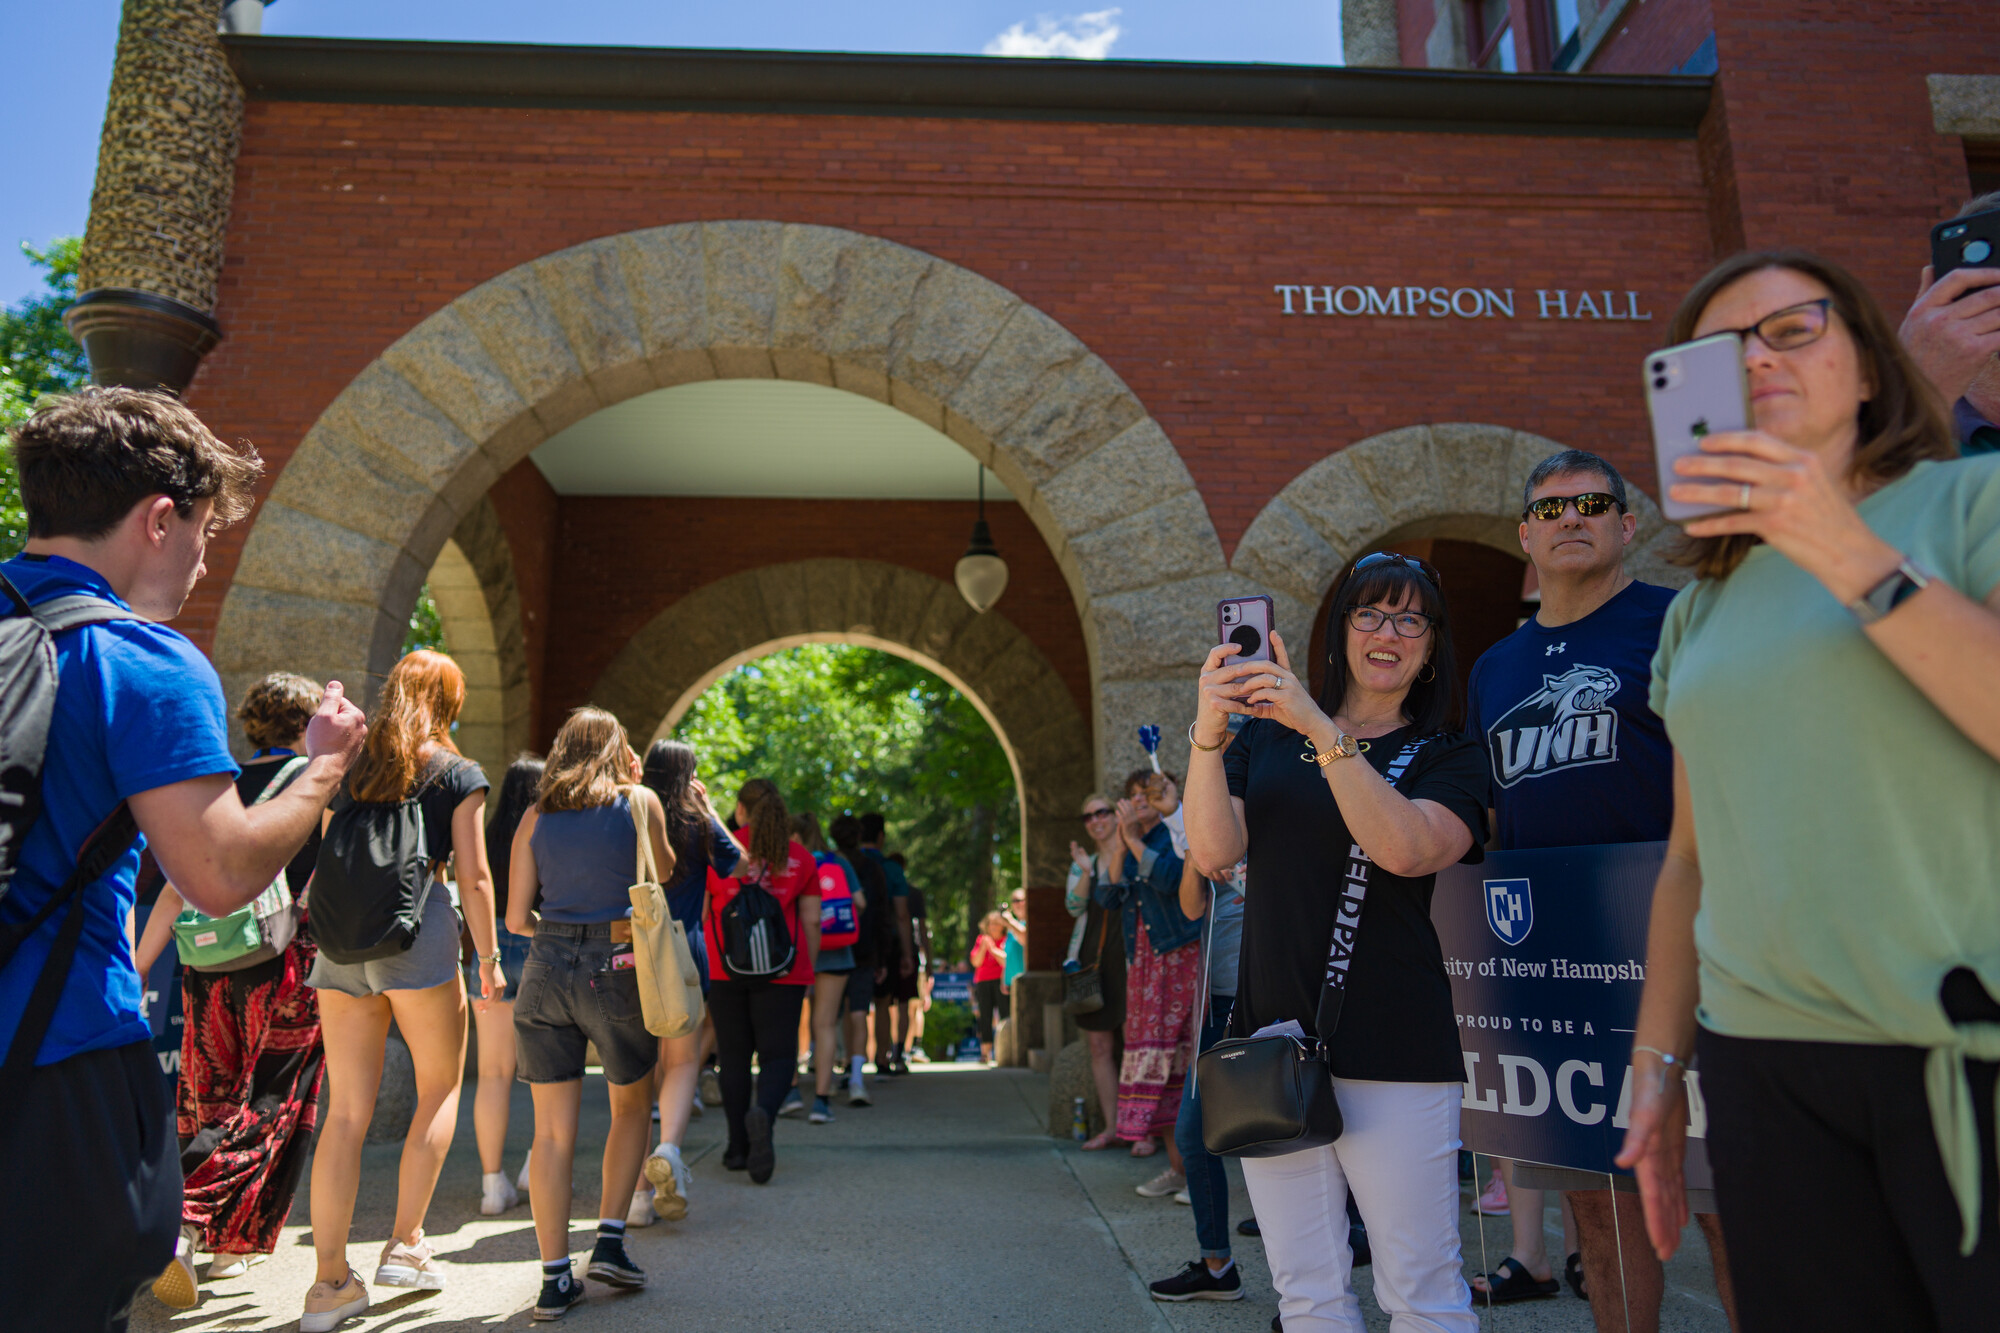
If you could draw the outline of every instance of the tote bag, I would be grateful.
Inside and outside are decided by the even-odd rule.
[[[690,1035],[703,1017],[703,999],[684,925],[671,915],[657,875],[643,807],[636,788],[625,789],[636,834],[635,883],[630,887],[632,942],[645,1026],[655,1036],[672,1038]]]

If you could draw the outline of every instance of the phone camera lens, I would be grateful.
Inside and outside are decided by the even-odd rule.
[[[1654,361],[1651,368],[1655,374],[1663,374],[1667,368],[1664,360]]]
[[[1253,656],[1261,649],[1262,637],[1255,627],[1248,625],[1241,625],[1229,635],[1229,642],[1237,644],[1241,648],[1240,658],[1248,658]]]
[[[1668,384],[1667,378],[1663,375],[1655,378],[1653,382],[1654,388],[1664,390]]]
[[[1976,238],[1966,243],[1962,251],[1963,260],[1969,264],[1982,264],[1992,256],[1993,248],[1990,242],[1982,238]]]

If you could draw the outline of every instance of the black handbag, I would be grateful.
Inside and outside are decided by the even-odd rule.
[[[1111,934],[1109,914],[1100,910],[1100,948],[1096,962],[1075,972],[1065,974],[1062,1007],[1067,1014],[1075,1017],[1099,1012],[1104,1006],[1102,979],[1102,963],[1107,942]]]
[[[1224,1038],[1198,1057],[1195,1070],[1204,1145],[1214,1155],[1255,1158],[1279,1156],[1329,1145],[1338,1139],[1344,1127],[1330,1071],[1330,1044],[1338,1025],[1372,863],[1357,853],[1343,877],[1341,905],[1330,940],[1326,977],[1316,1014],[1314,1035],[1304,1039],[1281,1034]],[[1384,776],[1396,787],[1424,742],[1414,739],[1395,757]],[[1206,1003],[1205,976],[1209,943],[1205,943],[1203,996]],[[1212,941],[1213,909],[1208,929]]]

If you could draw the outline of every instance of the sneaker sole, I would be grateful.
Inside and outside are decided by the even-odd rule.
[[[760,1108],[752,1107],[745,1116],[746,1133],[749,1140],[746,1165],[751,1181],[760,1185],[769,1182],[774,1170],[775,1156],[769,1119]]]
[[[586,1270],[586,1277],[613,1286],[626,1289],[639,1289],[647,1286],[647,1275],[640,1271],[623,1269],[604,1263],[592,1263]]]
[[[1182,1303],[1198,1300],[1221,1301],[1234,1301],[1244,1299],[1244,1290],[1240,1286],[1232,1291],[1205,1291],[1176,1295],[1163,1294],[1156,1291],[1151,1293],[1156,1302]]]
[[[192,1309],[198,1302],[198,1286],[192,1271],[177,1259],[169,1263],[152,1285],[152,1291],[156,1299],[172,1308],[179,1310]]]
[[[531,1319],[535,1322],[550,1322],[560,1319],[572,1308],[583,1300],[579,1283],[578,1295],[566,1305],[550,1309],[538,1305],[532,1310]]]
[[[341,1323],[366,1313],[369,1307],[368,1297],[364,1294],[332,1311],[302,1314],[299,1323],[300,1333],[332,1333]]]
[[[778,1113],[780,1117],[789,1118],[794,1118],[806,1110],[803,1104],[782,1106]]]
[[[427,1272],[400,1265],[384,1265],[377,1268],[374,1279],[374,1285],[408,1289],[441,1291],[445,1289],[445,1277],[442,1273]]]
[[[1151,1190],[1143,1186],[1135,1187],[1135,1193],[1144,1198],[1165,1198],[1177,1193],[1181,1187],[1176,1187],[1172,1189]]]
[[[822,1124],[831,1123],[835,1118],[830,1114],[816,1112],[809,1116],[809,1122],[813,1124]]]
[[[872,1104],[871,1098],[864,1094],[860,1096],[850,1096],[847,1104],[851,1107],[868,1107]]]
[[[668,1221],[678,1221],[687,1217],[688,1201],[680,1189],[670,1159],[655,1155],[649,1155],[644,1165],[644,1177],[654,1188],[653,1208],[659,1218]]]

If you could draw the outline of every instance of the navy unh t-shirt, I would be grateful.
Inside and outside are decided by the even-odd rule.
[[[1483,741],[1490,766],[1498,848],[1503,850],[1665,840],[1672,816],[1672,752],[1663,723],[1648,704],[1652,660],[1673,590],[1634,581],[1586,618],[1550,630],[1533,619],[1481,656],[1470,675],[1467,728]]]

